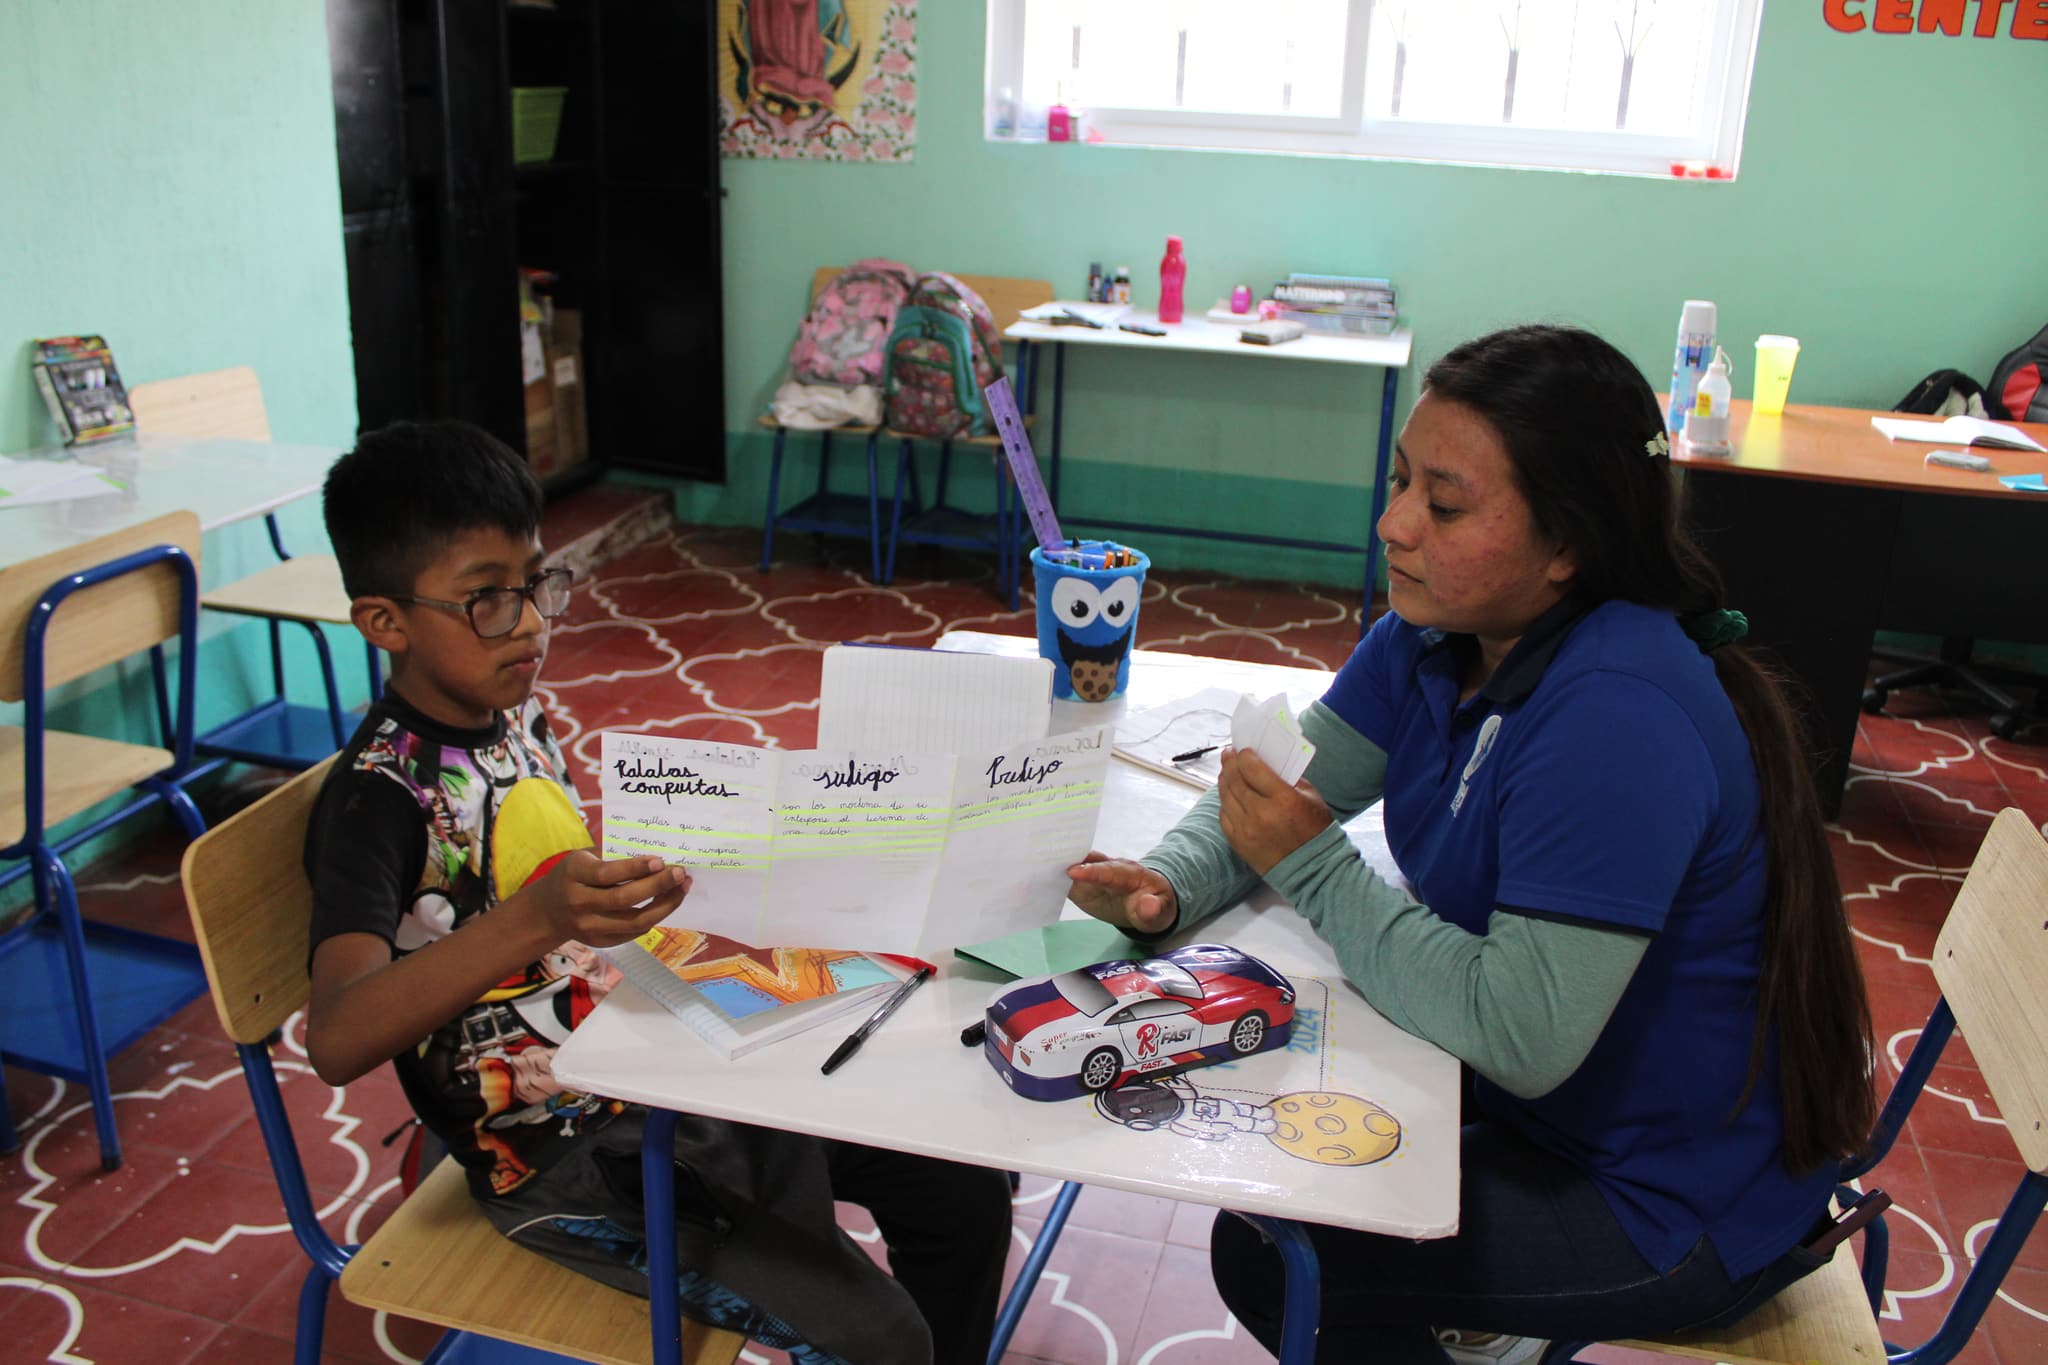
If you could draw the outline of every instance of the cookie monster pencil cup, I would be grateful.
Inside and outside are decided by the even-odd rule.
[[[1113,542],[1082,539],[1050,553],[1036,546],[1031,552],[1037,600],[1037,629],[1041,655],[1054,664],[1054,697],[1100,703],[1122,694],[1127,687],[1137,614],[1149,560],[1145,554]]]

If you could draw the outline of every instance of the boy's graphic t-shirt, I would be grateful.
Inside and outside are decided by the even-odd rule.
[[[511,896],[569,852],[592,844],[564,761],[537,699],[480,730],[443,726],[388,692],[370,710],[324,783],[309,828],[304,862],[315,893],[310,950],[336,934],[365,931],[386,939],[399,957],[426,946]],[[394,1062],[413,1109],[464,1166],[478,1194],[504,1194],[546,1168],[583,1132],[619,1113],[619,1103],[565,1091],[552,1078],[553,1052],[618,979],[616,968],[585,944],[568,942],[497,985]]]

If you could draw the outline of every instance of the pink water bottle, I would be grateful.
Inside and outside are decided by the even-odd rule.
[[[1183,300],[1186,264],[1182,251],[1182,237],[1169,235],[1166,240],[1166,251],[1160,269],[1160,287],[1158,319],[1162,324],[1175,324],[1182,322],[1184,309]]]

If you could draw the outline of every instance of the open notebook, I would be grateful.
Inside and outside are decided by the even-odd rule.
[[[1999,449],[2020,450],[2048,453],[2048,449],[2015,426],[1959,414],[1940,421],[1872,416],[1871,425],[1891,440],[1964,445],[1980,445]]]
[[[674,927],[657,927],[634,942],[606,950],[606,954],[635,985],[674,1014],[728,1060],[876,1002],[915,968],[898,960],[848,951],[804,948],[755,948],[727,938]]]

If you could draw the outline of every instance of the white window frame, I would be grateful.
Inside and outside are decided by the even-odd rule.
[[[1709,64],[1701,82],[1693,136],[1439,123],[1368,117],[1365,112],[1365,70],[1377,26],[1372,23],[1372,0],[1349,0],[1342,109],[1332,118],[1086,107],[1086,127],[1108,145],[1249,151],[1670,177],[1674,164],[1713,168],[1730,180],[1738,169],[1764,0],[1721,0],[1715,15]],[[984,137],[998,141],[996,130],[996,91],[1022,91],[1026,0],[988,0]]]

